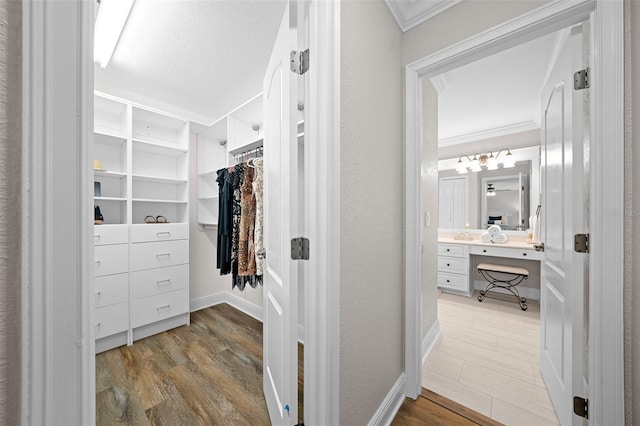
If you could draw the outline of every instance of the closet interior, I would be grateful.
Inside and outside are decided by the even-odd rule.
[[[94,161],[94,277],[95,301],[93,309],[96,354],[126,345],[135,345],[138,340],[178,327],[190,325],[190,313],[216,305],[225,303],[259,320],[263,321],[263,291],[261,277],[256,270],[251,279],[221,270],[218,263],[223,222],[220,171],[230,173],[240,167],[258,169],[271,160],[263,142],[264,120],[262,92],[237,102],[226,114],[213,116],[206,110],[190,110],[181,104],[172,105],[166,91],[156,99],[148,92],[136,94],[128,83],[118,87],[118,80],[127,83],[127,74],[114,62],[105,69],[96,67],[96,89],[94,99],[94,129],[92,154]],[[298,214],[304,219],[304,135],[303,106],[299,105],[298,129],[299,171],[299,199]],[[304,263],[299,263],[298,340],[303,342]],[[283,1],[261,6],[279,9],[272,33],[274,38],[282,15]],[[218,5],[184,4],[185,13],[197,14],[201,7],[223,8]],[[237,87],[229,87],[224,106],[239,98]],[[257,262],[266,253],[252,242],[250,255]],[[150,11],[148,2],[137,1],[126,25],[136,24],[135,13],[139,3]],[[210,99],[211,106],[222,100],[218,93]],[[158,11],[167,5],[163,2],[150,7]],[[250,87],[261,87],[262,80],[251,82]],[[257,63],[256,67],[264,71],[267,63]],[[252,235],[260,217],[256,217],[251,229]],[[239,47],[235,54],[237,58],[245,54]],[[229,1],[229,10],[241,6]],[[126,27],[119,44],[126,41]]]

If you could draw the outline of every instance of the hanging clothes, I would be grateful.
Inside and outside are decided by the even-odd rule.
[[[238,260],[238,273],[236,279],[236,286],[243,290],[246,283],[255,288],[257,286],[256,271],[256,260],[254,243],[255,213],[255,197],[253,193],[254,168],[249,164],[245,164],[244,177],[241,187],[241,215],[239,233]]]
[[[259,278],[260,282],[262,281],[264,262],[263,226],[263,174],[262,159],[254,160],[255,174],[253,184],[253,188],[256,205],[255,212],[254,242],[256,257],[256,274]]]
[[[219,200],[219,212],[217,266],[221,275],[232,274],[232,289],[237,287],[241,292],[247,284],[255,288],[258,284],[262,284],[262,273],[263,265],[262,256],[257,257],[255,240],[259,240],[261,254],[263,249],[262,242],[262,168],[256,166],[250,162],[245,162],[232,167],[218,170]],[[260,214],[258,219],[257,212],[258,197],[260,204]],[[258,266],[261,271],[258,275]],[[255,230],[258,223],[259,229]]]
[[[220,271],[221,275],[229,274],[231,271],[232,245],[232,198],[231,179],[230,174],[226,168],[217,171],[217,177],[216,181],[219,186],[219,206],[218,225],[217,248],[217,267]]]

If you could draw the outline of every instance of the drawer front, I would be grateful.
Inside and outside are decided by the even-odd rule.
[[[122,303],[96,309],[95,312],[95,335],[96,339],[109,336],[127,330],[129,325],[129,303],[127,302]]]
[[[129,268],[129,255],[128,244],[120,244],[116,245],[107,245],[94,247],[94,277],[128,272]]]
[[[476,255],[494,256],[496,257],[515,258],[537,260],[541,260],[541,253],[534,250],[489,246],[471,246],[471,254]]]
[[[438,254],[443,255],[455,257],[466,257],[468,254],[468,246],[459,244],[438,244]]]
[[[189,289],[183,289],[177,291],[171,292],[133,301],[133,313],[132,324],[133,328],[139,327],[145,325],[181,314],[189,312]]]
[[[438,259],[438,270],[444,272],[464,274],[468,274],[468,258],[457,258],[453,257],[439,256]]]
[[[468,276],[466,275],[462,275],[443,273],[438,273],[438,287],[448,289],[465,292],[469,293]]]
[[[122,274],[111,275],[96,277],[94,282],[95,292],[95,307],[99,308],[111,305],[128,301],[129,297],[129,273],[124,273]]]
[[[189,231],[188,224],[166,224],[144,224],[132,225],[132,243],[145,242],[150,242],[189,239]]]
[[[177,241],[172,241],[149,243],[138,243],[132,245],[132,270],[136,271],[183,264],[189,264],[189,240],[179,240]]]
[[[166,267],[134,272],[132,274],[132,293],[134,299],[139,299],[173,291],[189,287],[189,265],[180,265],[178,266]]]
[[[127,244],[129,241],[129,234],[128,225],[94,225],[94,246],[116,244]]]

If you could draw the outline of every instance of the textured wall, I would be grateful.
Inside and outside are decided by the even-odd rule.
[[[402,41],[400,29],[383,0],[369,1],[345,1],[341,3],[341,131],[340,166],[341,170],[340,357],[340,423],[346,425],[364,425],[369,421],[403,371],[403,288],[403,136],[402,132],[403,88],[401,60]]]
[[[428,333],[431,327],[437,319],[437,246],[439,215],[438,146],[438,95],[429,80],[423,79],[422,97],[423,107],[423,130],[422,187],[423,212],[430,214],[430,223],[428,227],[426,221],[423,217],[422,224],[423,233],[422,276],[422,338]]]
[[[21,259],[21,152],[22,148],[21,131],[22,110],[21,75],[22,48],[21,3],[13,1],[0,2],[0,425],[16,425],[20,423],[20,414],[21,336],[20,332],[21,322]]]
[[[640,109],[640,70],[638,66],[640,55],[640,4],[633,0],[626,0],[625,5],[625,166],[625,278],[625,406],[627,424],[637,424],[640,417],[640,309],[640,291],[638,287],[640,280],[640,195],[638,191],[640,187],[640,168],[637,164],[640,157],[640,133],[634,128]]]

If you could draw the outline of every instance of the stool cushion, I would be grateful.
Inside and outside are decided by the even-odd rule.
[[[527,269],[520,267],[505,265],[494,264],[488,263],[480,263],[477,267],[478,270],[484,270],[488,271],[506,273],[525,276],[530,275]]]

